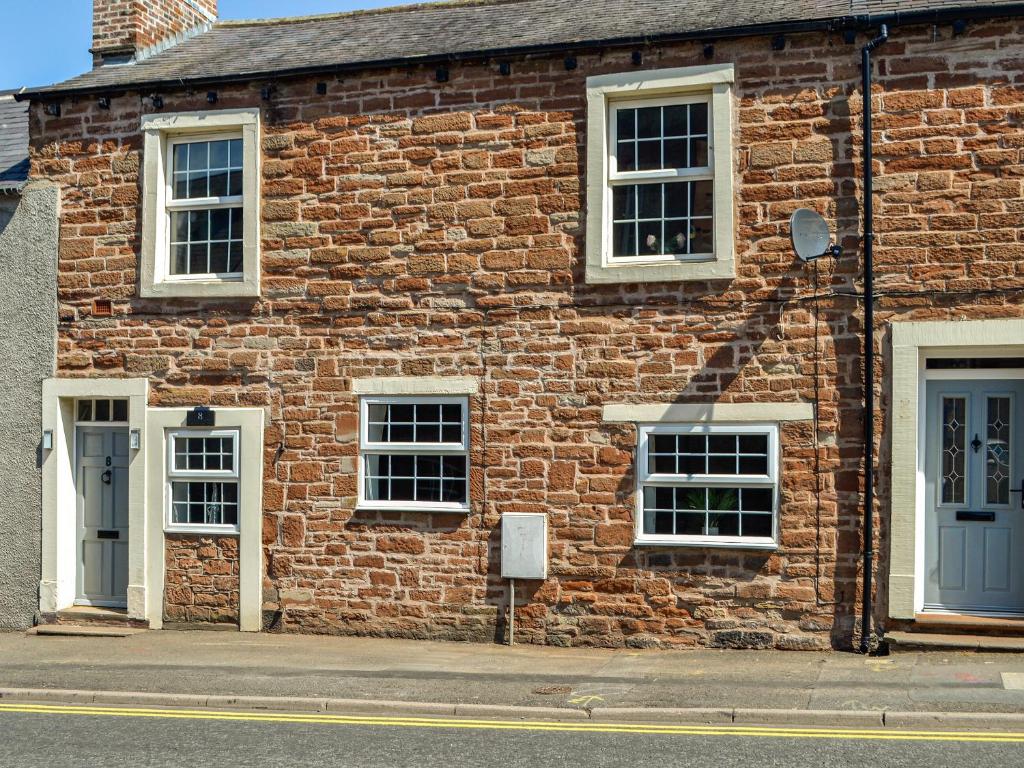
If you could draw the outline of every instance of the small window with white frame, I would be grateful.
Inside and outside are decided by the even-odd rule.
[[[237,532],[239,520],[239,443],[237,430],[200,430],[191,429],[169,431],[167,435],[167,530],[207,532]]]
[[[358,503],[361,508],[437,511],[469,511],[469,438],[468,399],[464,397],[384,396],[365,396],[360,400],[360,470]]]
[[[177,138],[169,141],[167,208],[169,219],[168,235],[169,247],[167,274],[169,279],[227,280],[240,278],[243,270],[243,237],[244,225],[243,190],[244,165],[241,134],[226,134],[221,136]]]
[[[734,277],[733,191],[731,65],[714,65],[588,77],[587,187],[587,282],[598,283],[717,279]]]
[[[713,218],[714,174],[710,165],[711,137],[709,126],[710,98],[706,96],[683,96],[663,100],[629,101],[611,104],[609,174],[612,198],[610,257],[617,260],[647,261],[670,260],[707,260],[713,258]]]
[[[171,115],[149,115],[143,118],[144,145],[144,186],[141,279],[141,292],[143,297],[230,297],[259,295],[259,144],[259,110],[245,109]]]
[[[683,544],[745,548],[775,548],[778,540],[778,430],[776,426],[655,425],[639,427],[637,509],[637,544]]]

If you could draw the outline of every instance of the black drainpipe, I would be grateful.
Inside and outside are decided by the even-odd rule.
[[[874,372],[873,253],[873,160],[871,95],[872,73],[871,53],[888,40],[887,24],[881,24],[878,36],[862,47],[863,150],[863,243],[864,265],[864,452],[865,456],[863,583],[860,653],[870,652],[872,604],[873,545],[874,533],[873,517],[874,495]]]

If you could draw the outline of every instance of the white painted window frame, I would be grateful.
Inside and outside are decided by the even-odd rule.
[[[587,78],[587,178],[586,281],[591,284],[728,279],[735,277],[734,188],[734,164],[732,148],[732,87],[735,71],[731,64],[724,64],[622,73]],[[682,103],[702,100],[709,102],[709,175],[714,180],[713,229],[714,253],[699,259],[692,255],[619,258],[611,257],[612,182],[625,180],[615,173],[614,113],[618,107]],[[647,171],[629,175],[648,180],[656,177],[651,174],[673,174],[668,178],[681,178],[675,172]]]
[[[364,510],[388,510],[465,513],[470,511],[470,460],[469,456],[470,438],[469,396],[463,395],[362,395],[359,402],[359,447],[357,508]],[[366,498],[366,464],[368,456],[380,454],[404,454],[466,456],[466,499],[464,503],[411,501],[371,500]],[[396,404],[422,404],[459,405],[462,410],[462,441],[458,443],[390,443],[368,441],[369,405]]]
[[[240,428],[218,429],[198,429],[185,428],[166,430],[166,463],[164,469],[164,530],[169,533],[188,533],[230,535],[240,533],[242,497],[242,480],[239,460],[241,433]],[[238,523],[233,525],[185,524],[173,522],[172,486],[174,481],[185,482],[234,482],[238,485],[237,497],[237,507]],[[232,438],[232,462],[233,470],[179,470],[174,467],[174,441],[178,438]]]
[[[260,114],[258,109],[233,109],[216,111],[143,116],[142,124],[144,138],[142,255],[140,269],[140,293],[143,298],[172,298],[176,297],[209,298],[258,297],[260,293],[259,234],[260,146],[259,142]],[[171,202],[172,145],[183,142],[240,138],[243,143],[243,192],[241,198],[243,213],[243,268],[241,273],[176,276],[170,275],[170,210],[175,209],[191,209],[221,207],[237,207],[237,198],[210,198]]]
[[[242,139],[244,157],[244,137],[241,131],[220,133],[171,136],[166,142],[165,172],[164,209],[164,241],[159,245],[161,249],[156,266],[158,275],[166,282],[179,282],[240,281],[244,279],[244,266],[242,272],[212,273],[202,273],[178,275],[171,274],[171,215],[176,212],[207,211],[218,209],[243,208],[243,242],[246,213],[244,202],[245,194],[234,196],[215,196],[203,198],[189,198],[175,199],[173,195],[173,157],[175,146],[194,143]],[[243,186],[248,172],[243,159]]]
[[[674,96],[670,98],[609,101],[608,114],[607,194],[609,198],[608,214],[603,217],[604,229],[601,239],[608,251],[607,261],[614,264],[641,264],[683,262],[700,262],[714,259],[714,253],[677,255],[671,254],[657,254],[637,256],[612,256],[610,251],[613,240],[614,216],[611,206],[615,187],[649,183],[714,181],[714,123],[711,93]],[[701,167],[673,168],[639,171],[618,171],[618,158],[617,111],[624,109],[638,109],[646,107],[660,107],[687,104],[706,104],[708,108],[708,165]]]
[[[777,424],[642,424],[638,425],[637,472],[635,499],[635,545],[708,547],[717,548],[773,550],[778,547],[779,529],[780,485],[779,481],[780,453],[779,429]],[[644,509],[644,489],[648,486],[673,487],[773,488],[772,535],[768,537],[648,534],[643,531]],[[680,434],[754,434],[768,436],[768,472],[764,475],[672,474],[652,473],[649,466],[648,443],[651,435],[679,435]]]

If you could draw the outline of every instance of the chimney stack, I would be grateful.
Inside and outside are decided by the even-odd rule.
[[[141,59],[210,26],[217,19],[217,0],[93,0],[93,42],[91,50],[94,58],[94,67],[129,62]]]

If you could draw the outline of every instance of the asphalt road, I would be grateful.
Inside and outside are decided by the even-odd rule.
[[[575,731],[573,724],[466,723],[424,727],[422,721],[397,718],[355,718],[345,723],[340,716],[255,713],[187,712],[162,713],[151,710],[119,709],[117,714],[77,714],[86,710],[38,707],[11,704],[0,707],[0,766],[61,768],[74,767],[237,766],[330,766],[386,768],[438,766],[536,768],[543,766],[694,766],[724,768],[761,766],[870,768],[907,766],[1022,765],[1024,734],[1004,743],[980,733],[924,739],[892,732],[854,737],[835,730],[825,737],[794,734],[794,729],[772,729],[752,733],[693,727],[690,733],[663,733],[660,726],[627,726],[633,732],[613,732],[617,726],[589,724],[586,732]]]

